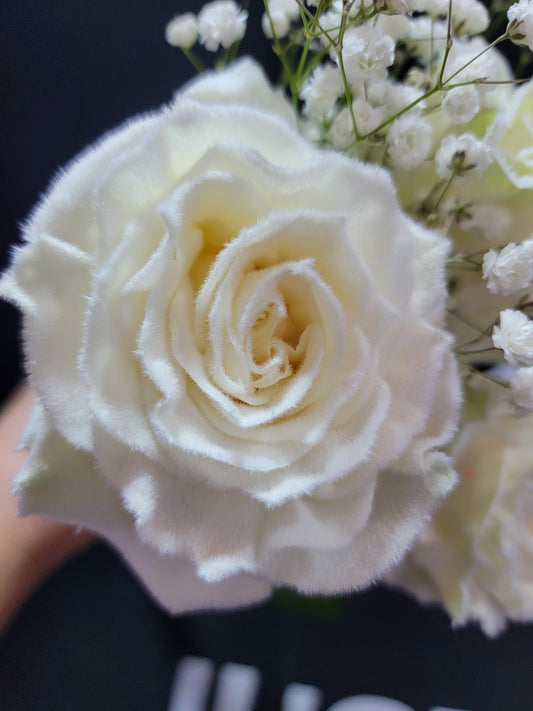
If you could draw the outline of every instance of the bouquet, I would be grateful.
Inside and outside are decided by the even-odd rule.
[[[382,580],[446,607],[456,625],[476,620],[489,635],[498,634],[509,620],[533,620],[533,321],[532,156],[533,90],[527,76],[533,33],[533,4],[527,0],[490,11],[477,0],[265,0],[261,26],[280,62],[280,86],[273,87],[256,61],[237,55],[249,13],[233,0],[215,0],[169,21],[165,36],[202,71],[162,109],[134,119],[105,136],[59,173],[24,226],[24,238],[0,284],[1,294],[22,308],[27,371],[38,399],[22,441],[29,458],[13,484],[22,515],[36,512],[98,531],[120,551],[155,598],[171,612],[244,605],[266,599],[274,588],[289,587],[307,595],[348,593]],[[499,46],[516,49],[512,68]],[[202,57],[213,57],[217,67],[203,72]]]

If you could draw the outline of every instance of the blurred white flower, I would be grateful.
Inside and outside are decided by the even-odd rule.
[[[477,0],[453,0],[452,11],[452,22],[453,30],[456,35],[474,35],[483,32],[488,28],[490,21],[490,15],[485,5]]]
[[[485,144],[469,132],[459,135],[448,134],[443,138],[435,156],[435,169],[440,178],[447,179],[454,175],[458,182],[467,179],[473,176],[482,174],[487,168],[492,160]]]
[[[170,45],[184,49],[188,49],[194,45],[198,38],[198,29],[196,16],[192,13],[188,12],[183,14],[178,15],[168,22],[165,29],[165,38]]]
[[[198,27],[201,43],[210,51],[217,51],[220,45],[225,48],[229,47],[245,35],[248,13],[240,8],[234,0],[214,0],[203,6],[198,15]]]
[[[469,122],[478,112],[480,108],[480,100],[479,93],[476,87],[471,85],[453,88],[446,93],[441,105],[443,110],[453,124],[461,124]]]
[[[472,203],[465,211],[460,222],[461,227],[466,230],[471,230],[476,232],[489,241],[506,242],[505,237],[512,221],[511,216],[508,209],[500,205],[488,203]]]
[[[510,243],[500,251],[492,249],[485,254],[483,260],[483,277],[487,282],[487,288],[491,293],[496,294],[508,295],[525,288],[529,286],[533,279],[533,240],[518,244]]]
[[[517,410],[517,414],[522,414],[525,412],[533,412],[533,367],[522,367],[517,370],[511,381],[511,395],[512,401]]]
[[[493,413],[485,421],[466,424],[453,451],[454,459],[461,481],[436,514],[428,529],[402,564],[389,575],[390,581],[410,591],[424,601],[441,601],[457,626],[477,620],[487,635],[493,636],[501,633],[509,620],[529,621],[533,619],[533,521],[533,415],[517,419],[511,415]]]
[[[500,313],[500,325],[493,328],[492,340],[495,347],[503,350],[505,359],[511,367],[515,368],[521,365],[533,366],[533,323],[525,313],[511,309],[506,309]]]
[[[278,38],[284,38],[289,32],[291,24],[290,18],[284,12],[278,12],[270,9],[269,14],[265,13],[262,16],[262,28],[263,32],[267,38],[272,39],[274,35]]]
[[[386,138],[387,154],[395,168],[406,169],[414,168],[427,158],[431,145],[431,126],[415,112],[408,112],[395,120],[391,125]]]

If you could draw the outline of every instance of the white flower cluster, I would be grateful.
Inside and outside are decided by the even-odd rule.
[[[217,52],[220,46],[226,49],[242,39],[245,33],[248,14],[238,6],[234,0],[214,0],[203,6],[197,16],[190,12],[177,15],[166,25],[165,36],[170,45],[186,50],[190,48],[199,40],[208,51]]]

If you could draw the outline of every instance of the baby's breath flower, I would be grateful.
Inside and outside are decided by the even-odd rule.
[[[533,239],[518,245],[510,243],[500,251],[492,249],[485,254],[483,260],[483,277],[487,282],[487,287],[490,293],[508,295],[525,288],[529,286],[533,279]]]
[[[338,98],[343,94],[344,89],[340,72],[336,65],[328,62],[327,64],[320,65],[316,67],[308,81],[304,83],[300,91],[300,96],[304,102],[304,113],[313,118],[322,119],[328,116],[332,111]]]
[[[533,322],[522,312],[511,309],[506,309],[500,313],[500,325],[493,328],[492,340],[495,347],[503,350],[505,359],[511,367],[516,368],[522,365],[533,366]]]
[[[470,133],[465,133],[460,135],[448,135],[443,138],[435,157],[435,169],[440,178],[447,179],[454,176],[460,181],[467,179],[475,174],[479,175],[483,173],[491,162],[490,154],[485,144]]]
[[[265,35],[269,38],[273,38],[272,25],[277,38],[281,38],[286,36],[289,32],[292,21],[297,19],[300,15],[299,6],[296,0],[269,0],[268,5],[268,13],[264,13],[262,19],[262,28]]]
[[[384,112],[382,107],[373,107],[368,101],[361,97],[359,97],[353,101],[352,106],[359,134],[364,136],[378,127],[384,121]]]
[[[431,144],[431,128],[427,122],[414,112],[409,112],[396,119],[391,125],[386,138],[387,148],[387,154],[395,168],[406,169],[412,169],[421,163],[428,155]]]
[[[454,0],[452,11],[452,21],[454,33],[458,35],[474,35],[483,32],[488,28],[490,21],[490,16],[488,10],[482,3],[477,0]]]
[[[220,45],[225,48],[229,47],[245,35],[248,13],[240,8],[234,0],[213,0],[202,7],[198,17],[198,28],[200,36],[200,42],[210,51],[217,51]]]
[[[289,32],[291,23],[290,18],[282,12],[271,10],[269,10],[269,14],[264,13],[262,17],[262,28],[263,32],[267,38],[272,39],[274,35],[278,38],[286,37]]]
[[[415,9],[419,12],[425,12],[430,18],[435,19],[441,17],[448,16],[449,0],[415,0]]]
[[[371,25],[363,25],[350,28],[344,33],[342,55],[347,78],[350,83],[372,79],[386,76],[386,69],[394,63],[395,41],[389,36],[385,34],[378,28]]]
[[[527,46],[533,50],[533,2],[530,0],[519,0],[519,2],[515,3],[508,8],[507,16],[509,21],[507,32],[511,40],[516,44],[520,46]]]
[[[168,22],[165,29],[165,36],[166,40],[170,45],[184,49],[188,49],[194,45],[198,38],[198,29],[196,16],[190,12],[178,15]]]
[[[493,242],[498,241],[500,243],[505,236],[511,224],[511,216],[508,210],[504,206],[488,203],[472,203],[463,213],[460,222],[460,226],[466,230],[471,230],[476,232],[486,239]]]
[[[480,100],[479,93],[476,87],[472,85],[468,85],[454,88],[447,92],[441,104],[442,108],[452,123],[457,124],[461,124],[469,122],[478,112],[480,108]]]
[[[511,393],[511,399],[517,410],[517,414],[523,414],[527,412],[533,412],[533,367],[522,367],[517,370],[510,383]]]

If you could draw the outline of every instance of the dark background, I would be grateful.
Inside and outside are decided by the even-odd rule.
[[[303,614],[278,603],[232,613],[192,615],[172,620],[156,608],[113,553],[100,544],[52,577],[23,608],[0,644],[0,708],[10,711],[165,711],[175,664],[183,653],[210,657],[218,664],[229,660],[259,667],[263,683],[256,711],[278,711],[282,690],[290,681],[311,684],[324,689],[324,709],[343,696],[366,693],[394,697],[421,711],[438,705],[471,711],[533,711],[533,626],[514,626],[497,640],[488,640],[475,628],[453,632],[445,614],[436,609],[423,608],[400,593],[377,588],[346,600],[339,615]],[[69,160],[88,143],[132,115],[169,101],[175,89],[194,73],[184,56],[163,41],[164,24],[177,12],[198,7],[203,3],[157,0],[0,0],[0,187],[2,267],[8,259],[9,246],[18,240],[18,223],[23,220],[57,168]],[[21,357],[17,345],[17,317],[11,306],[0,304],[0,323],[2,328],[0,398],[4,397],[20,376]],[[275,77],[276,63],[258,29],[263,2],[251,0],[251,29],[244,46],[256,55]]]

